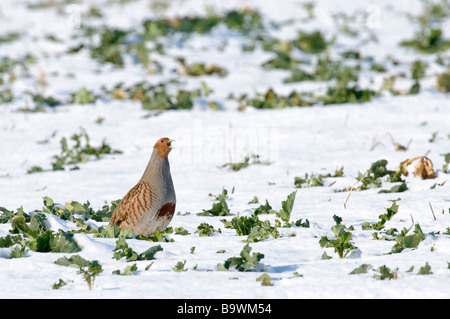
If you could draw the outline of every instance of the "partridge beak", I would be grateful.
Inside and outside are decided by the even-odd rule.
[[[172,141],[173,142],[175,141],[173,139],[169,139],[168,144],[167,144],[170,148],[174,148],[171,146]]]

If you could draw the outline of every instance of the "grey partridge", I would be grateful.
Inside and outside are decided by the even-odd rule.
[[[146,236],[150,236],[156,231],[164,230],[170,222],[174,214],[176,203],[176,197],[170,170],[168,155],[172,149],[171,144],[172,140],[165,137],[158,140],[154,146],[153,151],[147,166],[140,180],[123,198],[114,210],[109,224],[116,224],[122,229],[130,228],[136,234],[140,234]]]

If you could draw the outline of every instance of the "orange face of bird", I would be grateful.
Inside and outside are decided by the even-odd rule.
[[[172,149],[171,144],[172,140],[166,137],[159,139],[156,143],[154,147],[157,151],[160,157],[164,159],[168,159],[168,155]]]

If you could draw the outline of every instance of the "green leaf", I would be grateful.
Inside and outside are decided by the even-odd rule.
[[[68,283],[61,279],[59,279],[58,283],[54,283],[52,286],[52,289],[60,289],[62,287],[67,285]]]
[[[46,229],[45,222],[44,218],[46,218],[45,215],[38,213],[34,213],[30,220],[29,229],[35,231],[39,232],[47,230]]]
[[[182,261],[177,262],[177,264],[171,269],[177,272],[181,272],[186,271],[188,270],[184,268],[185,264],[186,264],[186,260]]]
[[[90,262],[78,255],[74,255],[68,258],[66,256],[58,258],[55,262],[57,264],[62,266],[75,267],[79,268],[88,267],[90,264]]]
[[[84,88],[79,89],[73,96],[73,103],[79,104],[83,104],[92,103],[96,101],[96,97],[92,91],[90,91],[83,87]]]
[[[336,224],[337,225],[338,225],[342,222],[342,218],[336,215],[333,215],[333,218]]]
[[[422,267],[419,269],[418,274],[419,275],[426,275],[433,274],[433,272],[431,272],[431,268],[429,264],[428,263],[427,261],[426,264]]]
[[[154,256],[157,252],[162,251],[163,251],[163,249],[160,244],[156,246],[150,247],[150,248],[143,252],[139,255],[139,260],[151,260],[155,259]]]
[[[133,266],[126,266],[123,272],[120,272],[120,270],[116,270],[112,272],[112,274],[117,275],[124,275],[122,276],[134,275],[138,268],[136,264],[131,265]]]
[[[264,286],[273,286],[272,282],[271,281],[271,277],[266,273],[264,273],[255,280],[257,281],[261,281],[261,285]]]
[[[45,196],[43,199],[44,203],[45,206],[51,208],[53,207],[54,203],[53,199],[52,199],[49,197]]]
[[[272,208],[267,199],[265,202],[265,204],[262,204],[258,207],[254,209],[254,215],[267,214],[271,214],[276,212],[272,209]]]
[[[51,252],[50,241],[54,236],[52,231],[51,230],[47,230],[38,234],[33,234],[30,232],[27,233],[29,239],[28,244],[29,248],[34,251],[41,252]]]
[[[73,237],[73,234],[68,233],[63,231],[64,230],[59,229],[59,231],[56,235],[51,237],[49,241],[49,245],[50,249],[51,252],[66,253],[72,253],[77,252],[81,250],[76,242]]]
[[[9,231],[12,233],[21,233],[25,232],[26,233],[29,229],[26,223],[26,219],[25,216],[21,215],[17,215],[13,217],[12,216],[11,223],[12,230]]]
[[[322,260],[326,260],[331,259],[333,258],[330,256],[324,251],[321,257]],[[322,245],[321,246],[322,248]]]
[[[295,191],[293,192],[287,196],[287,199],[280,204],[282,204],[282,208],[277,214],[277,216],[281,218],[285,223],[289,222],[289,221],[294,203],[297,191]]]
[[[372,265],[368,264],[362,264],[362,265],[356,268],[348,274],[360,274],[367,273],[372,267]]]
[[[388,190],[381,190],[377,193],[394,193],[403,192],[407,190],[408,188],[405,182],[402,182],[401,184],[395,185]]]

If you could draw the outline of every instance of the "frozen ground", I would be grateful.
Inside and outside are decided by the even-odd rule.
[[[22,206],[26,213],[43,207],[42,198],[47,195],[62,204],[69,201],[90,202],[95,209],[122,197],[140,178],[156,140],[164,135],[173,138],[175,147],[170,156],[171,169],[177,195],[177,210],[170,226],[187,228],[191,235],[168,235],[175,241],[158,243],[127,238],[128,245],[139,253],[159,243],[163,248],[149,270],[143,270],[151,261],[136,261],[138,269],[131,277],[111,274],[135,263],[112,259],[116,238],[99,239],[87,234],[76,234],[75,239],[82,249],[78,254],[88,260],[98,260],[103,268],[90,291],[77,269],[56,265],[54,260],[70,254],[29,252],[24,258],[9,258],[12,247],[0,248],[0,281],[2,298],[449,298],[450,274],[450,189],[449,174],[443,172],[444,154],[450,152],[450,97],[435,90],[435,74],[441,67],[432,63],[428,69],[419,94],[394,96],[387,92],[367,103],[260,110],[249,107],[243,112],[237,110],[237,103],[226,98],[230,94],[264,92],[270,87],[285,94],[295,89],[320,88],[323,83],[282,83],[287,73],[279,70],[265,71],[260,65],[271,57],[270,53],[260,50],[242,54],[238,37],[223,30],[207,35],[194,35],[183,48],[171,46],[160,60],[166,70],[175,67],[173,56],[184,56],[190,62],[218,63],[230,72],[226,77],[180,77],[191,88],[204,81],[215,91],[210,97],[222,105],[224,110],[217,111],[204,107],[204,101],[199,98],[193,110],[173,110],[155,114],[143,109],[138,102],[99,99],[93,104],[67,104],[39,113],[18,112],[27,102],[24,90],[35,87],[40,71],[47,74],[47,90],[51,95],[64,96],[84,86],[96,91],[103,85],[111,87],[120,81],[131,84],[145,79],[155,83],[174,76],[165,73],[152,76],[130,61],[121,69],[97,64],[85,50],[71,56],[64,53],[77,42],[70,35],[76,31],[73,13],[59,13],[55,8],[27,9],[27,1],[2,1],[0,8],[0,35],[13,31],[22,33],[20,40],[0,45],[0,57],[17,57],[29,51],[38,57],[38,62],[30,66],[30,77],[19,78],[12,86],[18,97],[14,102],[0,105],[0,206],[12,210]],[[263,272],[220,271],[217,266],[228,258],[239,256],[247,236],[237,236],[234,229],[226,229],[220,220],[248,213],[267,199],[275,210],[281,210],[281,202],[295,189],[297,193],[290,221],[309,219],[310,227],[278,227],[281,236],[250,244],[253,252],[264,253],[258,269],[270,275],[273,286],[263,286],[256,280]],[[421,2],[400,1],[387,5],[380,0],[380,21],[370,31],[377,35],[379,43],[360,44],[357,39],[343,37],[334,46],[350,46],[379,60],[390,54],[405,63],[421,58],[428,61],[435,59],[401,47],[398,42],[412,36],[411,24],[404,14],[420,12]],[[355,184],[359,171],[364,172],[377,160],[386,159],[394,171],[403,160],[426,154],[433,162],[438,178],[425,180],[413,176],[413,165],[409,166],[410,175],[405,178],[409,190],[399,193],[378,194],[381,188],[352,192],[344,208],[349,192],[337,192]],[[49,170],[52,156],[60,152],[60,139],[79,131],[80,127],[85,128],[94,146],[105,138],[110,146],[124,153],[104,156],[101,160],[79,164],[80,169],[26,174],[33,164]],[[285,1],[281,6],[272,1],[227,1],[225,6],[217,1],[172,1],[165,14],[171,16],[203,13],[207,4],[218,10],[244,7],[256,8],[272,21],[286,21],[304,13],[298,1]],[[393,200],[398,198],[399,211],[385,227],[401,230],[418,223],[426,236],[416,249],[408,249],[396,254],[388,254],[395,242],[372,239],[372,230],[361,230],[362,222],[376,222]],[[300,20],[272,33],[279,38],[291,38],[298,30],[321,30],[328,35],[334,28],[330,13],[364,11],[374,2],[344,1],[316,1],[315,20],[303,24]],[[128,28],[153,15],[146,1],[132,1],[124,5],[106,1],[86,1],[72,8],[79,11],[94,2],[101,10],[105,24]],[[320,248],[319,241],[322,236],[332,237],[333,215],[340,216],[346,226],[354,226],[352,243],[359,248],[340,260],[332,248]],[[196,216],[204,209],[210,209],[214,201],[208,194],[219,194],[224,186],[229,192],[228,202],[232,216],[224,217]],[[326,174],[344,166],[344,177],[326,178],[323,187],[295,188],[294,178],[309,173]],[[258,154],[272,165],[253,165],[235,172],[220,166],[231,161],[236,162],[251,154]],[[53,231],[77,229],[75,224],[49,215],[48,222]],[[397,272],[397,280],[376,280],[374,269],[384,265]],[[206,238],[194,232],[203,221],[222,231]],[[205,47],[218,45],[220,37],[228,37],[229,44],[223,52]],[[363,263],[373,265],[367,274],[348,274]],[[396,151],[387,133],[397,142],[408,147],[407,151]],[[11,223],[0,224],[0,237],[9,234]],[[417,271],[428,262],[433,274],[419,275]],[[70,283],[57,290],[51,288],[60,278]],[[183,273],[171,269],[180,261],[186,261]],[[409,89],[411,81],[403,78],[397,85]],[[379,86],[383,77],[372,75],[373,85]],[[62,40],[55,43],[45,39],[49,33]],[[256,195],[261,203],[247,204]],[[275,215],[261,217],[274,223]],[[389,189],[394,185],[386,182],[382,188]],[[332,259],[322,259],[324,250]],[[443,28],[450,34],[448,20]],[[359,81],[370,83],[369,75]],[[380,138],[382,143],[371,149]]]

